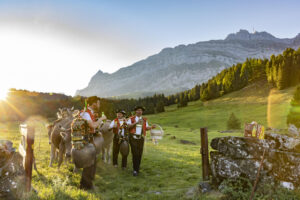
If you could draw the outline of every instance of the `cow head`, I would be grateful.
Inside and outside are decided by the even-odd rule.
[[[65,153],[66,157],[69,158],[71,157],[71,151],[72,147],[71,140],[71,129],[69,128],[70,129],[61,128],[61,130],[60,134],[62,138],[62,140],[64,144],[66,152]]]
[[[106,122],[102,123],[99,128],[99,131],[102,133],[106,134],[106,133],[110,132],[110,126],[109,128],[111,121],[110,120],[106,120]]]
[[[74,110],[74,107],[70,108],[65,108],[65,107],[63,108],[59,108],[57,114],[57,118],[60,119],[66,118],[72,115]]]

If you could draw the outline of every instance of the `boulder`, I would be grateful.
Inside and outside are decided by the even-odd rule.
[[[300,139],[298,138],[272,133],[266,133],[264,141],[256,138],[246,137],[231,137],[233,136],[214,138],[211,142],[211,146],[215,151],[210,152],[211,164],[211,171],[214,183],[219,184],[225,179],[235,179],[239,177],[243,177],[249,179],[250,181],[254,181],[261,161],[264,150],[266,150],[263,165],[260,174],[260,182],[265,183],[288,183],[294,187],[300,187]]]
[[[17,199],[21,198],[21,196],[24,190],[24,184],[23,184],[25,172],[24,173],[23,162],[23,158],[19,153],[15,152],[15,150],[12,146],[13,142],[6,140],[0,140],[0,199]]]

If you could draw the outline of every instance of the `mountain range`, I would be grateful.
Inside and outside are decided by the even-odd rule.
[[[268,58],[273,54],[278,54],[290,47],[296,49],[300,47],[300,34],[293,38],[277,38],[266,32],[258,32],[250,33],[246,30],[240,30],[239,32],[230,34],[223,40],[213,40],[184,45],[180,45],[173,48],[164,48],[157,54],[150,56],[131,65],[120,69],[112,74],[104,73],[100,70],[92,77],[87,87],[76,91],[76,95],[87,96],[91,96],[95,95],[100,97],[135,98],[149,96],[155,93],[160,93],[169,94],[178,92],[189,89],[206,81],[224,69],[229,67],[239,62],[243,62],[248,58]]]

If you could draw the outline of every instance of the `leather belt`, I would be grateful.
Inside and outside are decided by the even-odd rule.
[[[144,137],[142,135],[138,135],[134,134],[133,137],[135,139],[142,139]]]

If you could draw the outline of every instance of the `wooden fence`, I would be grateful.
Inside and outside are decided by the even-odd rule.
[[[19,146],[19,153],[22,155],[23,159],[23,164],[25,171],[25,187],[26,192],[29,192],[31,189],[32,169],[33,164],[35,163],[34,160],[34,142],[35,132],[34,128],[29,126],[25,124],[21,124],[23,125],[20,125],[21,141],[21,142]]]

